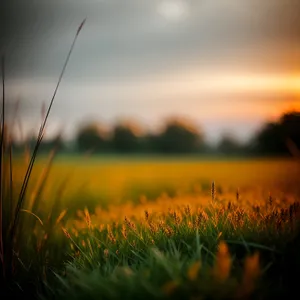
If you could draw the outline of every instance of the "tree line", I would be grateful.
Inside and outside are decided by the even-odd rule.
[[[135,153],[180,154],[209,154],[240,155],[257,155],[276,156],[298,154],[300,147],[300,112],[293,111],[284,114],[277,120],[273,122],[266,122],[253,136],[248,142],[243,144],[229,134],[223,135],[218,144],[214,146],[209,145],[205,140],[205,135],[203,131],[193,124],[185,122],[183,120],[174,118],[166,121],[162,130],[158,133],[140,132],[137,125],[122,123],[115,124],[107,133],[98,123],[91,123],[81,126],[77,132],[73,146],[68,148],[61,136],[57,136],[50,140],[43,140],[41,147],[41,151],[49,151],[55,147],[63,151],[100,154],[103,153],[122,153],[126,154]],[[14,145],[15,149],[17,150],[34,143],[34,137],[21,144]]]

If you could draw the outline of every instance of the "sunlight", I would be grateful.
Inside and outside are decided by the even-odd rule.
[[[274,75],[270,74],[232,74],[234,75],[226,74],[222,74],[200,75],[196,73],[190,73],[183,76],[180,73],[181,81],[178,77],[173,79],[176,82],[178,89],[200,91],[212,91],[216,90],[224,92],[270,92],[274,93],[279,92],[300,94],[300,74],[295,75],[283,74]]]
[[[185,2],[187,1],[179,0],[162,0],[161,2],[160,0],[157,8],[158,12],[162,17],[168,21],[173,22],[178,22],[184,20],[187,16],[189,12],[189,8],[187,3]]]

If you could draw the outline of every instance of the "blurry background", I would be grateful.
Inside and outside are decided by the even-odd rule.
[[[42,106],[49,103],[64,61],[75,33],[81,21],[87,16],[87,21],[79,37],[50,115],[46,137],[51,140],[62,130],[62,139],[68,147],[86,151],[150,151],[171,152],[212,151],[211,147],[217,144],[230,152],[233,146],[239,150],[253,144],[253,140],[267,122],[278,122],[284,112],[300,110],[300,20],[298,14],[300,2],[296,0],[144,0],[51,0],[4,0],[1,4],[1,52],[6,54],[6,92],[10,119],[15,115],[17,102],[19,126],[14,127],[15,141],[28,140],[37,135],[37,130],[40,123]],[[270,149],[282,149],[282,139],[272,145],[263,137]],[[299,113],[291,116],[290,129],[299,123]],[[270,124],[266,134],[280,135],[276,126]],[[299,140],[299,132],[294,134]]]

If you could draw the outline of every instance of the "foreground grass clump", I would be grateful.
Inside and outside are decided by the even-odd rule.
[[[150,213],[145,209],[143,217],[129,218],[105,224],[101,223],[101,217],[91,214],[85,209],[80,215],[82,220],[74,220],[66,224],[67,228],[63,227],[62,231],[69,242],[68,251],[70,258],[61,272],[56,272],[56,279],[47,295],[59,299],[154,299],[230,299],[234,298],[241,299],[251,298],[270,299],[276,296],[287,296],[293,288],[293,283],[290,279],[291,266],[297,267],[297,255],[290,252],[290,244],[299,249],[297,227],[300,214],[300,205],[296,202],[280,208],[274,207],[271,199],[266,206],[238,206],[235,202],[221,203],[217,201],[205,206],[182,205],[166,211],[162,210]]]
[[[53,254],[52,248],[56,249],[53,237],[54,228],[53,217],[58,206],[56,200],[52,204],[52,209],[48,211],[47,216],[44,223],[36,213],[38,209],[40,195],[44,187],[52,162],[56,148],[50,156],[49,162],[44,173],[39,176],[39,182],[28,203],[27,199],[29,182],[44,135],[48,118],[57,92],[69,60],[79,34],[85,22],[84,19],[78,28],[61,71],[57,84],[47,110],[42,109],[42,121],[31,154],[26,147],[26,166],[21,178],[16,182],[13,160],[13,153],[14,135],[12,129],[16,123],[14,118],[12,122],[7,122],[6,117],[5,66],[5,57],[3,54],[1,59],[2,91],[2,96],[0,126],[0,284],[1,290],[5,296],[16,289],[21,292],[28,291],[33,290],[33,295],[41,285],[40,281],[46,278],[49,261],[54,267],[56,264],[57,256]],[[36,224],[35,219],[23,217],[24,213],[36,218],[43,227],[43,232],[42,239],[36,232]],[[17,185],[21,188],[17,191],[18,196],[15,195]],[[22,286],[18,283],[22,281]],[[30,292],[27,296],[31,296]]]
[[[282,161],[279,168],[275,161],[263,162],[244,161],[233,163],[199,161],[195,163],[179,161],[161,162],[138,161],[132,164],[116,160],[101,168],[102,164],[75,164],[71,161],[54,161],[54,153],[41,167],[39,159],[33,172],[20,216],[18,241],[18,247],[14,249],[13,279],[10,283],[9,290],[21,297],[25,295],[42,299],[177,299],[270,299],[286,297],[298,285],[293,273],[300,269],[298,254],[300,248],[298,231],[299,215],[299,199],[294,190],[288,190],[286,184],[290,177],[282,175],[293,162]],[[22,164],[15,166],[14,188],[18,186],[22,173]],[[81,188],[85,193],[78,193],[79,183],[82,177],[91,180],[90,186]],[[109,187],[106,203],[100,196],[103,185]],[[72,177],[67,177],[66,165],[72,168]],[[212,175],[219,180],[212,183]]]

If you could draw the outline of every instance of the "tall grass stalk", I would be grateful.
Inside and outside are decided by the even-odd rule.
[[[2,78],[2,109],[1,124],[1,128],[0,149],[0,250],[1,266],[5,265],[4,264],[4,255],[3,234],[3,224],[4,226],[3,217],[3,202],[4,194],[3,190],[4,186],[3,174],[3,170],[4,162],[3,164],[4,156],[4,136],[5,114],[5,59],[3,55],[2,58],[1,62]],[[4,276],[5,274],[4,268],[2,268],[1,272]]]
[[[20,193],[15,212],[14,217],[13,225],[12,226],[11,235],[13,235],[15,230],[16,225],[18,220],[20,210],[22,206],[27,188],[32,169],[35,161],[38,150],[43,138],[45,132],[45,128],[51,109],[56,95],[63,76],[70,57],[75,45],[76,41],[81,29],[85,22],[85,19],[79,27],[73,41],[66,59],[64,64],[55,89],[51,100],[49,105],[44,119],[41,125],[36,144],[35,144],[29,165],[26,172]]]
[[[43,120],[42,121],[36,142],[25,174],[20,192],[15,207],[12,204],[12,195],[8,196],[4,193],[4,161],[6,136],[5,127],[5,74],[4,55],[2,58],[2,86],[3,90],[2,101],[1,136],[0,143],[1,141],[0,170],[0,188],[1,186],[0,195],[0,242],[1,272],[2,284],[4,281],[9,282],[13,274],[13,265],[16,242],[19,241],[16,235],[20,213],[23,207],[26,193],[29,181],[37,154],[45,133],[45,127],[59,87],[67,66],[69,60],[80,32],[86,20],[83,20],[76,33],[67,56],[61,72],[55,89],[49,105]],[[4,217],[4,213],[3,209],[4,205],[11,208],[12,212],[5,211],[6,215]],[[10,172],[12,175],[11,150],[9,156]],[[12,190],[12,178],[10,175],[10,185]]]

